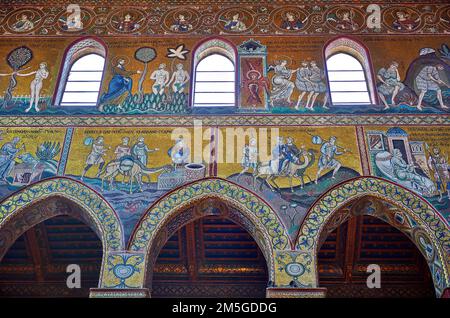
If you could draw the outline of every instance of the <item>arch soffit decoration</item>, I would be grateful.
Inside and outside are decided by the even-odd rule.
[[[240,210],[244,216],[248,218],[257,228],[263,231],[262,235],[268,244],[271,251],[287,249],[291,243],[284,227],[272,207],[252,192],[227,180],[219,178],[208,178],[187,184],[167,194],[152,205],[149,210],[145,213],[135,228],[132,235],[128,246],[128,250],[136,252],[141,251],[148,253],[149,249],[162,227],[175,215],[194,203],[209,198],[218,199]]]
[[[194,61],[193,65],[197,65],[199,61],[208,56],[217,53],[225,56],[229,59],[235,64],[236,58],[236,50],[234,46],[226,40],[219,38],[211,38],[203,41],[195,48],[194,53]]]
[[[67,48],[64,54],[62,61],[58,78],[56,85],[57,89],[55,92],[53,104],[58,104],[61,102],[63,95],[65,84],[69,74],[69,72],[74,62],[81,57],[88,54],[93,53],[97,54],[104,57],[106,60],[107,52],[107,48],[103,41],[94,37],[88,37],[79,39],[71,43]],[[104,70],[106,66],[106,62],[104,68]]]
[[[101,231],[95,222],[83,208],[71,200],[70,200],[59,195],[53,195],[41,200],[37,200],[25,208],[12,215],[1,225],[0,232],[0,261],[20,236],[30,229],[49,219],[63,215],[67,215],[77,219],[87,225],[96,233],[97,237],[101,238]],[[103,243],[102,245],[102,250],[105,251]]]
[[[169,238],[179,230],[188,224],[196,221],[204,217],[211,216],[217,216],[225,218],[231,221],[245,229],[255,241],[263,254],[266,264],[269,276],[269,281],[275,281],[275,267],[272,249],[265,247],[270,246],[264,234],[265,231],[261,229],[261,223],[255,226],[255,222],[243,214],[235,208],[230,206],[221,199],[214,197],[208,197],[191,203],[191,205],[173,212],[171,217],[167,218],[160,232],[156,233],[148,250],[147,268],[145,273],[144,286],[151,286],[153,279],[153,272],[155,263],[161,250]],[[214,207],[217,209],[210,209]]]
[[[439,280],[442,282],[437,286],[435,274],[433,269],[430,264],[430,260],[426,257],[429,264],[437,290],[441,292],[443,287],[450,285],[449,277],[450,265],[450,259],[449,255],[450,247],[450,226],[435,209],[426,201],[413,192],[398,185],[390,181],[376,177],[357,177],[337,185],[322,195],[310,208],[300,228],[299,234],[295,243],[296,250],[311,251],[316,258],[320,244],[319,239],[326,225],[341,208],[358,199],[364,197],[370,197],[379,199],[393,205],[408,216],[415,223],[415,227],[423,230],[433,246],[436,252],[436,258],[442,268],[442,276]],[[403,231],[398,224],[390,224]],[[419,248],[423,254],[423,249]]]
[[[356,58],[361,64],[365,73],[368,86],[372,103],[377,103],[376,92],[374,82],[374,74],[372,69],[371,60],[368,48],[358,41],[346,36],[341,36],[331,40],[325,44],[324,49],[324,54],[325,68],[327,59],[335,54],[340,53],[346,53]]]
[[[95,228],[100,231],[99,235],[103,246],[104,251],[111,251],[122,250],[124,246],[124,239],[122,226],[117,214],[107,202],[96,192],[78,181],[63,177],[57,177],[39,182],[25,188],[11,195],[0,203],[0,231],[7,225],[9,220],[37,203],[49,198],[60,197],[64,198],[78,205],[86,214],[86,219],[95,222]]]

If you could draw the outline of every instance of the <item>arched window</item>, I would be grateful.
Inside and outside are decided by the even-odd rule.
[[[99,42],[92,38],[88,38],[72,44],[66,52],[65,58],[59,80],[58,89],[55,100],[55,104],[61,106],[96,106],[101,86],[105,63],[106,51],[104,46]]]
[[[192,91],[192,103],[193,107],[223,107],[236,105],[236,61],[234,48],[228,43],[218,39],[213,39],[205,42],[200,45],[195,52],[194,59],[194,83]]]
[[[330,90],[331,97],[333,104],[370,104],[370,97],[367,85],[367,81],[363,67],[357,59],[350,55],[345,53],[338,53],[327,59],[327,67]]]
[[[92,53],[82,57],[73,63],[68,75],[60,104],[60,106],[95,106],[98,98],[105,60],[102,56]]]
[[[353,105],[376,104],[376,96],[373,83],[369,57],[366,49],[360,44],[346,37],[342,37],[335,40],[330,43],[325,47],[325,51],[327,74],[330,92],[331,101],[333,105]]]

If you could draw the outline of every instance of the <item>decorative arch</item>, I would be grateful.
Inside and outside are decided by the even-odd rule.
[[[62,99],[69,73],[72,66],[77,60],[86,55],[94,53],[101,56],[106,59],[108,53],[106,44],[99,38],[90,36],[78,39],[70,44],[66,49],[64,53],[60,68],[59,69],[60,71],[58,77],[56,89],[53,99],[53,105],[59,105]],[[104,64],[103,74],[106,67],[107,63]],[[103,76],[102,79],[103,82]],[[100,89],[101,92],[101,86]]]
[[[398,214],[395,210],[388,210],[387,217],[382,219],[408,235],[426,258],[432,274],[438,297],[442,294],[443,290],[450,285],[449,279],[450,261],[450,234],[449,225],[435,209],[429,203],[413,192],[390,181],[374,177],[359,177],[344,182],[331,189],[321,196],[309,210],[301,226],[295,245],[297,250],[309,251],[317,261],[317,254],[320,247],[320,240],[322,233],[330,222],[336,226],[345,221],[345,217],[337,216],[338,211],[343,207],[364,197],[375,198],[391,205],[402,212]],[[372,215],[364,210],[362,214]],[[373,213],[372,216],[380,216]]]
[[[29,228],[45,220],[54,216],[65,214],[64,211],[74,211],[73,206],[80,208],[82,212],[75,216],[82,219],[95,230],[102,242],[103,248],[103,252],[110,251],[122,250],[124,246],[124,241],[123,230],[118,216],[108,203],[96,192],[78,181],[62,177],[57,177],[36,183],[21,190],[12,195],[0,203],[0,257],[2,257],[2,244],[6,247],[15,236],[19,236]],[[57,198],[62,199],[60,204],[57,200],[51,200]],[[25,220],[20,220],[22,216]]]
[[[193,52],[193,58],[194,66],[202,59],[212,54],[216,53],[221,54],[225,56],[232,61],[236,62],[237,56],[237,50],[234,44],[228,40],[223,38],[217,37],[211,37],[213,38],[208,38],[198,43]]]
[[[192,58],[191,77],[193,85],[190,86],[190,104],[192,108],[194,105],[194,98],[196,78],[196,73],[197,67],[200,61],[211,55],[216,54],[222,55],[232,62],[234,66],[235,78],[234,76],[235,88],[234,86],[235,97],[234,104],[237,105],[238,79],[239,70],[237,61],[238,55],[236,46],[228,40],[220,37],[212,37],[204,40],[198,43],[194,49],[192,53]]]
[[[267,261],[270,280],[274,279],[274,264],[273,259],[274,251],[288,248],[290,241],[284,227],[278,218],[274,210],[264,201],[253,193],[229,181],[218,178],[208,178],[188,184],[173,191],[159,200],[146,212],[137,225],[131,237],[128,249],[132,252],[144,252],[148,261],[150,252],[154,246],[162,247],[158,234],[166,228],[174,218],[182,214],[187,208],[205,200],[216,200],[239,210],[244,221],[240,222],[254,237],[262,249]],[[182,217],[177,223],[186,224],[186,217]],[[204,215],[196,214],[197,218]],[[248,224],[254,227],[253,231]]]
[[[147,254],[146,271],[147,274],[143,285],[148,288],[152,286],[155,263],[163,247],[172,235],[188,224],[207,216],[219,216],[227,219],[237,224],[247,231],[253,238],[263,254],[265,259],[269,277],[269,281],[275,281],[275,276],[272,250],[268,247],[268,243],[263,234],[263,230],[259,226],[255,226],[253,222],[242,213],[222,200],[214,197],[210,197],[192,202],[192,205],[180,210],[173,214],[171,218],[164,223],[164,227],[156,234]]]
[[[339,53],[345,53],[355,58],[360,62],[363,67],[365,74],[366,74],[367,84],[372,105],[378,103],[378,99],[375,82],[374,72],[372,66],[372,62],[368,48],[361,42],[350,37],[346,36],[340,36],[329,41],[325,44],[323,53],[324,55],[325,67],[325,71],[328,75],[327,65],[326,61],[332,56]],[[328,87],[328,91],[330,91],[330,87]]]

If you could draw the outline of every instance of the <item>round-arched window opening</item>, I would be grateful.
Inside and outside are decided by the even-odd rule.
[[[235,66],[233,62],[223,55],[215,53],[208,56],[199,61],[196,67],[195,74],[193,105],[195,107],[228,106],[235,106]]]
[[[365,71],[361,63],[356,58],[349,54],[345,53],[337,53],[327,59],[327,72],[331,98],[333,105],[348,104],[371,104],[370,96]]]

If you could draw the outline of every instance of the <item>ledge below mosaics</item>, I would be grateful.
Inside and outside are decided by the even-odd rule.
[[[6,127],[9,126],[15,127],[19,126],[28,127],[55,127],[59,126],[66,127],[76,127],[95,126],[112,127],[165,126],[191,126],[197,123],[206,126],[309,126],[327,126],[370,125],[450,125],[450,116],[445,114],[441,115],[351,115],[310,115],[306,116],[302,115],[266,115],[239,115],[207,116],[157,116],[153,115],[145,116],[65,116],[4,116],[0,117],[0,126]]]

